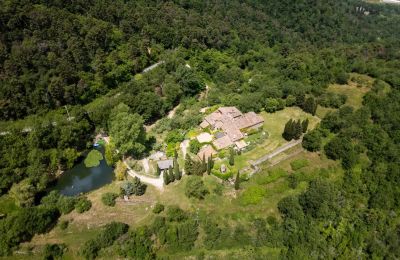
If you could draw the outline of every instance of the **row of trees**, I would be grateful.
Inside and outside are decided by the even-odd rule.
[[[308,118],[302,121],[299,119],[300,120],[295,120],[291,119],[286,123],[282,135],[285,140],[289,141],[293,139],[298,140],[303,134],[307,132],[307,130],[309,122]]]

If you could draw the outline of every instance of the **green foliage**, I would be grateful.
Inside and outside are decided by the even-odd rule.
[[[206,170],[204,167],[203,162],[196,159],[192,159],[190,155],[188,154],[187,153],[185,160],[185,166],[184,164],[185,173],[188,175],[193,175],[202,176]]]
[[[74,210],[75,208],[75,204],[77,203],[77,199],[73,197],[64,196],[59,194],[58,191],[51,191],[48,195],[42,198],[41,203],[41,204],[46,206],[49,207],[57,207],[58,210],[63,214],[67,214]]]
[[[304,135],[302,142],[302,146],[307,150],[312,152],[319,151],[321,148],[322,139],[322,135],[318,128],[313,130]]]
[[[139,227],[134,230],[129,232],[126,237],[119,246],[117,251],[120,256],[125,258],[136,259],[155,259],[155,255],[153,247],[152,234],[150,230],[147,226]]]
[[[290,163],[292,170],[296,171],[309,165],[309,161],[306,159],[299,159],[295,160]]]
[[[10,192],[10,196],[16,201],[17,205],[21,206],[22,207],[26,207],[33,206],[35,197],[36,189],[36,187],[31,183],[33,182],[29,179],[25,179],[19,183],[12,186]]]
[[[264,185],[273,182],[286,175],[287,175],[287,173],[284,169],[280,168],[275,168],[277,169],[270,170],[267,172],[261,172],[261,173],[254,176],[255,180],[258,185]]]
[[[159,203],[156,203],[153,209],[153,213],[158,214],[162,212],[163,210],[164,212],[164,205]]]
[[[293,139],[297,139],[296,140],[300,138],[303,132],[303,129],[302,124],[300,120],[294,121],[291,119],[285,124],[284,131],[282,134],[282,136],[285,140],[289,141]]]
[[[89,168],[91,167],[95,167],[99,166],[101,160],[103,160],[103,155],[97,150],[91,150],[87,156],[84,161],[85,166]]]
[[[60,222],[59,225],[60,229],[63,230],[67,229],[69,225],[69,221],[68,220],[64,220]]]
[[[60,215],[57,209],[44,207],[35,207],[31,208],[24,208],[7,216],[6,218],[0,221],[0,232],[3,236],[0,236],[0,255],[2,256],[9,255],[14,247],[19,245],[20,242],[28,241],[36,234],[42,234],[48,232],[55,224]]]
[[[334,108],[338,108],[345,104],[347,100],[347,96],[343,94],[330,93],[326,93],[320,97],[318,102],[321,106]]]
[[[201,177],[195,176],[191,176],[193,177],[189,177],[186,183],[185,188],[185,194],[188,198],[192,198],[193,197],[202,200],[209,192],[204,183]]]
[[[51,260],[62,259],[64,253],[67,249],[67,246],[64,244],[46,244],[44,249],[43,258],[46,260]]]
[[[266,191],[264,187],[260,186],[251,186],[244,190],[243,193],[240,195],[239,200],[240,204],[245,205],[243,206],[252,205],[260,204],[266,194]]]
[[[85,197],[81,197],[76,201],[75,208],[78,213],[82,213],[88,211],[92,206],[92,204],[90,200],[89,200]]]
[[[202,145],[197,139],[193,139],[190,141],[189,148],[190,152],[194,154],[197,154],[202,146]]]
[[[104,156],[106,161],[109,166],[114,166],[117,161],[118,161],[119,157],[117,153],[116,154],[115,146],[112,141],[110,143],[105,145],[105,152]]]
[[[136,114],[132,114],[128,112],[123,111],[124,105],[125,104],[120,104],[116,111],[110,115],[110,135],[115,145],[122,154],[132,154],[136,156],[140,155],[145,151],[146,135],[143,125],[143,120],[140,115]],[[122,111],[118,111],[118,108],[122,110]]]
[[[146,192],[147,186],[146,184],[142,183],[138,177],[135,177],[133,181],[134,182],[128,182],[128,181],[121,184],[120,189],[120,194],[123,195],[129,196],[132,195],[140,196],[144,194]]]
[[[239,190],[240,188],[240,175],[239,170],[236,175],[235,182],[234,186],[235,190]]]
[[[101,200],[104,205],[112,207],[115,206],[116,202],[116,198],[118,198],[118,194],[109,192],[102,194]]]
[[[289,175],[287,179],[288,180],[288,184],[289,188],[293,189],[297,188],[299,182],[299,178],[297,177],[296,173],[292,173],[294,174]]]
[[[303,108],[304,111],[313,115],[315,115],[317,108],[318,105],[314,97],[311,96],[306,99],[304,104],[302,108]]]
[[[188,215],[181,209],[177,206],[173,205],[174,206],[169,206],[166,212],[167,221],[172,222],[180,222],[184,221],[188,219]]]
[[[174,157],[173,166],[174,166],[173,168],[173,172],[175,180],[180,180],[182,178],[182,174],[179,168],[179,165],[176,157]]]
[[[129,227],[127,224],[118,222],[111,222],[105,226],[103,230],[94,238],[85,242],[81,251],[82,256],[86,259],[95,259],[97,256],[99,251],[104,248],[111,246],[114,242],[114,241],[127,232]]]
[[[232,149],[234,148],[230,148],[229,153],[229,164],[230,166],[234,166],[235,162],[234,158],[235,154],[234,150]]]

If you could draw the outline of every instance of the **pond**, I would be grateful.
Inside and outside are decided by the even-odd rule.
[[[56,185],[54,189],[59,191],[61,195],[62,194],[68,196],[73,196],[88,192],[99,188],[103,186],[112,182],[114,178],[113,168],[107,165],[105,159],[103,159],[98,166],[89,168],[85,166],[84,160],[83,160],[71,169],[63,173],[58,180]],[[104,148],[100,146],[93,149],[100,151],[104,155]]]

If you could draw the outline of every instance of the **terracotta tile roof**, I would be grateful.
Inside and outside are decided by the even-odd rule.
[[[209,159],[207,158],[217,153],[213,148],[211,145],[207,145],[200,149],[200,150],[197,155],[202,161],[203,157],[203,153],[204,155],[205,159]]]
[[[233,143],[229,137],[229,135],[228,137],[227,135],[223,137],[215,140],[213,143],[214,145],[218,150],[223,149],[232,145],[233,145]]]

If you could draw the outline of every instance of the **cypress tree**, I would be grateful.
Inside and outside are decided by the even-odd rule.
[[[186,154],[186,157],[184,167],[185,171],[187,175],[191,175],[192,174],[192,170],[193,162],[189,154]]]
[[[174,158],[174,168],[173,166],[174,171],[174,175],[176,180],[180,180],[182,176],[181,177],[181,172],[180,172],[178,163],[176,158]]]
[[[302,131],[302,125],[300,120],[294,122],[294,129],[293,138],[297,140],[300,138],[303,132]]]
[[[169,179],[168,172],[169,171],[165,170],[164,169],[163,174],[164,185],[168,185],[169,183]]]
[[[237,173],[234,186],[235,188],[235,190],[239,190],[240,186],[240,175],[238,170]]]
[[[310,120],[306,119],[302,121],[302,132],[305,133],[307,132],[307,130],[309,123],[309,121]]]
[[[229,161],[229,165],[233,166],[234,164],[234,152],[233,148],[230,148],[230,154]]]
[[[174,149],[174,159],[177,159],[178,158],[178,154],[176,149]]]
[[[174,175],[172,166],[170,166],[168,172],[169,182],[173,182],[175,181],[175,177]]]
[[[313,96],[307,98],[304,104],[303,110],[306,112],[311,113],[309,114],[315,115],[317,107],[317,104]]]
[[[207,170],[207,165],[205,157],[205,155],[203,152],[202,166],[203,172],[206,172]]]
[[[212,155],[210,155],[207,160],[207,174],[209,175],[211,174],[212,166]]]
[[[301,108],[304,106],[305,100],[305,95],[304,93],[300,93],[296,95],[295,103],[296,105],[297,106]]]
[[[294,126],[293,121],[291,118],[285,125],[284,131],[282,135],[285,140],[289,141],[293,139],[294,131]]]

